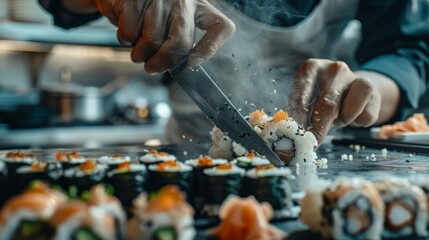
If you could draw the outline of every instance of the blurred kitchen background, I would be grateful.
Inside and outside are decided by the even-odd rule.
[[[41,8],[36,0],[0,0],[0,149],[10,148],[45,147],[95,147],[132,144],[158,144],[167,119],[171,114],[166,87],[162,76],[154,77],[145,74],[142,65],[132,63],[129,56],[129,49],[119,47],[116,37],[116,30],[105,18],[87,26],[72,30],[63,30],[53,26],[50,15]]]

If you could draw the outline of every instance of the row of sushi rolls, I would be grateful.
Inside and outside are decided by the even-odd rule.
[[[216,224],[204,229],[209,239],[285,239],[288,233],[272,225],[272,221],[294,218],[291,182],[294,178],[289,167],[274,167],[266,158],[246,149],[232,140],[216,126],[211,132],[213,144],[208,153],[192,159],[179,160],[174,155],[153,149],[146,149],[137,157],[132,158],[123,154],[114,154],[88,159],[76,150],[56,152],[50,159],[38,159],[27,151],[10,151],[0,156],[0,186],[2,190],[0,197],[0,239],[71,239],[76,240],[109,239],[151,239],[166,240],[175,239],[186,240],[196,238],[197,219],[215,219]],[[306,189],[299,203],[301,207],[299,218],[312,231],[318,233],[323,239],[370,239],[420,237],[428,237],[429,209],[428,204],[429,177],[421,176],[409,180],[393,178],[370,181],[358,178],[340,178],[332,180],[319,180]],[[260,109],[247,116],[248,121],[259,135],[278,153],[282,153],[290,164],[312,165],[316,163],[318,157],[314,151],[317,141],[311,132],[305,131],[285,112],[279,111],[271,117]]]

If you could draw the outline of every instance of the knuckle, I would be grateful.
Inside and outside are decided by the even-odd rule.
[[[354,122],[360,126],[364,127],[368,127],[372,125],[372,124],[376,122],[377,118],[376,114],[375,114],[371,112],[365,111],[360,114],[360,116]]]
[[[374,86],[369,80],[361,78],[359,78],[354,81],[356,81],[358,85],[360,90],[366,93],[372,93],[374,89]]]
[[[300,69],[305,69],[312,68],[316,66],[318,62],[318,60],[313,58],[311,58],[307,60],[302,64]]]
[[[338,107],[339,97],[335,94],[328,94],[324,96],[323,96],[321,100],[320,99],[320,103],[323,107],[323,109],[333,110],[337,108]]]
[[[336,72],[339,71],[349,70],[349,69],[348,65],[344,62],[340,61],[335,61],[330,64],[331,69]]]

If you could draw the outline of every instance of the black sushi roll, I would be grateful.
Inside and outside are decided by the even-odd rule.
[[[235,158],[233,161],[238,167],[248,170],[258,166],[266,165],[270,164],[269,160],[263,157],[256,156],[254,152],[251,152],[246,155]]]
[[[151,165],[156,164],[167,161],[173,161],[177,160],[176,156],[168,154],[169,153],[164,152],[160,152],[154,149],[148,151],[144,151],[147,152],[142,156],[140,158],[140,162],[147,166]]]
[[[27,154],[17,151],[19,152],[10,152],[3,156],[1,159],[6,165],[8,174],[8,179],[12,181],[13,182],[16,178],[16,170],[20,167],[24,166],[29,165],[37,160],[32,154]]]
[[[17,176],[16,180],[13,184],[14,186],[13,190],[15,193],[19,193],[28,187],[31,182],[35,180],[38,180],[46,182],[52,185],[56,184],[59,180],[62,175],[62,169],[61,164],[57,163],[47,162],[35,162],[30,165],[19,167],[16,171],[16,176]]]
[[[217,216],[218,211],[219,207],[226,198],[231,194],[239,196],[242,185],[242,180],[245,173],[245,170],[236,166],[226,163],[228,164],[222,164],[216,167],[204,170],[204,184],[205,188],[204,195],[204,205],[202,210],[200,214],[211,217]]]
[[[78,166],[73,168],[65,169],[62,177],[60,182],[62,187],[65,191],[69,193],[70,197],[79,197],[83,193],[89,190],[93,186],[103,181],[106,175],[107,166],[99,164],[96,164],[93,160],[88,160]]]
[[[77,151],[73,151],[69,152],[57,152],[54,157],[54,160],[62,164],[63,169],[67,169],[77,167],[86,161],[86,159],[80,155]]]
[[[121,201],[122,205],[129,209],[133,206],[133,200],[141,193],[145,191],[146,175],[146,167],[143,165],[135,164],[131,164],[127,162],[118,165],[118,167],[108,173],[108,182],[113,186],[114,190],[114,195]]]
[[[286,168],[277,168],[272,165],[263,165],[265,166],[260,166],[248,171],[244,179],[243,188],[242,192],[244,197],[252,195],[260,202],[268,202],[273,207],[274,213],[274,218],[282,218],[290,216],[290,211],[293,205],[291,196],[292,192],[289,180],[290,182],[291,171]]]
[[[7,168],[5,163],[1,161],[0,162],[0,189],[7,189]],[[8,199],[7,194],[0,194],[0,206],[2,206],[4,202]]]
[[[205,185],[203,184],[204,178],[204,170],[210,168],[218,166],[218,165],[228,163],[228,161],[224,159],[213,159],[209,156],[201,156],[198,158],[185,161],[186,164],[192,166],[193,170],[193,174],[192,187],[194,196],[202,196],[205,191]]]
[[[112,154],[114,155],[109,155],[103,156],[97,159],[97,162],[100,164],[107,165],[109,170],[113,170],[117,168],[121,163],[129,163],[131,162],[131,158],[128,156],[122,156],[118,154]]]
[[[192,167],[189,166],[177,161],[165,161],[148,167],[148,182],[147,187],[150,192],[157,191],[163,187],[169,185],[175,185],[179,186],[182,191],[190,195],[192,176]]]

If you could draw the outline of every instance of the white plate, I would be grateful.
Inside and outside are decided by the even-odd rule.
[[[429,132],[396,132],[398,133],[394,133],[392,137],[390,139],[405,141],[414,141],[425,142],[429,142]],[[380,132],[381,128],[371,128],[371,134],[372,138],[377,139],[379,138],[377,137]]]

